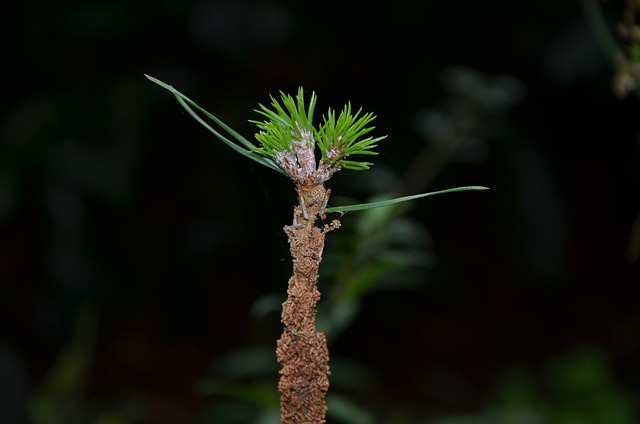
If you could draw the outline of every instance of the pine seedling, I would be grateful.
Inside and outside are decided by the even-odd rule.
[[[267,167],[283,174],[293,180],[298,196],[298,205],[294,206],[293,223],[284,227],[293,260],[293,273],[288,283],[287,298],[282,309],[283,334],[276,344],[277,360],[281,365],[279,386],[282,424],[325,423],[326,412],[325,396],[329,387],[329,354],[325,335],[317,331],[315,317],[316,305],[320,298],[317,284],[319,277],[318,272],[327,233],[340,227],[339,218],[327,224],[316,226],[317,219],[325,219],[327,213],[344,213],[384,206],[448,192],[487,189],[479,186],[462,187],[358,205],[327,207],[331,192],[325,185],[335,173],[343,169],[360,171],[369,169],[372,164],[356,157],[376,155],[375,148],[385,136],[373,137],[369,135],[374,129],[371,124],[375,116],[360,109],[354,113],[349,103],[338,113],[329,109],[318,126],[312,125],[317,97],[312,93],[308,103],[305,103],[303,88],[299,88],[295,98],[280,92],[280,100],[272,97],[270,107],[260,105],[256,111],[263,119],[250,121],[257,125],[256,144],[248,140],[174,88],[152,77],[147,78],[171,92],[186,111],[220,140],[239,153]],[[227,136],[212,127],[202,116],[214,122]]]

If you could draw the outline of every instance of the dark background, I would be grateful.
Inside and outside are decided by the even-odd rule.
[[[220,144],[182,110],[169,93],[144,78],[144,72],[170,83],[246,136],[253,134],[254,109],[279,91],[294,92],[299,85],[318,94],[318,112],[349,102],[377,114],[375,135],[387,134],[370,175],[386,171],[397,184],[413,184],[402,176],[420,151],[434,142],[422,129],[429,109],[450,117],[455,104],[472,95],[446,78],[467,72],[489,82],[508,74],[514,102],[456,121],[476,144],[447,154],[422,192],[466,185],[486,185],[491,191],[452,194],[420,201],[408,212],[411,220],[429,233],[432,261],[410,288],[372,290],[360,296],[358,316],[332,341],[331,353],[367,370],[373,382],[365,391],[345,390],[343,394],[370,421],[333,417],[334,422],[515,422],[619,422],[637,422],[636,401],[640,392],[640,265],[626,254],[633,223],[640,211],[640,104],[635,96],[619,101],[610,90],[613,73],[577,3],[528,1],[328,2],[263,1],[47,2],[30,0],[8,4],[2,18],[3,45],[0,162],[0,422],[40,422],[258,422],[256,418],[221,419],[220,408],[244,410],[238,395],[207,394],[198,389],[218,359],[243,347],[274,345],[281,327],[276,312],[256,318],[251,305],[272,293],[284,294],[290,267],[283,226],[289,223],[296,193],[287,178],[251,163]],[[343,171],[332,184],[333,192],[364,201],[367,174]],[[621,19],[622,1],[609,1],[602,8],[610,29]],[[541,421],[500,421],[505,411]],[[348,213],[346,225],[358,218]]]

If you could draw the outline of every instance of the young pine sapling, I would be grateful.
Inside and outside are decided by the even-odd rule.
[[[264,121],[252,121],[260,130],[255,137],[257,144],[251,142],[171,86],[147,75],[150,80],[171,92],[185,110],[220,140],[239,153],[265,166],[283,174],[294,181],[299,203],[294,207],[292,224],[284,227],[293,260],[293,274],[288,282],[287,299],[282,306],[283,333],[276,346],[277,360],[281,365],[279,386],[282,424],[324,423],[326,414],[325,396],[329,387],[329,355],[325,335],[317,331],[315,319],[316,304],[320,298],[317,284],[326,234],[340,227],[339,219],[332,220],[329,224],[317,225],[318,219],[325,220],[327,213],[343,213],[379,207],[453,191],[487,189],[479,186],[471,186],[420,194],[372,203],[333,207],[328,206],[331,190],[324,186],[335,173],[343,169],[366,170],[373,164],[368,162],[346,159],[356,155],[376,155],[375,146],[387,136],[373,137],[367,135],[375,128],[370,125],[375,117],[372,113],[353,112],[349,103],[339,112],[329,109],[318,126],[313,125],[316,97],[314,93],[306,104],[303,89],[299,89],[295,98],[281,92],[280,100],[271,97],[271,108],[261,105],[257,111]],[[202,116],[211,120],[228,135],[223,134],[209,125]]]

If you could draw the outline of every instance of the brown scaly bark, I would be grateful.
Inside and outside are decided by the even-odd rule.
[[[283,303],[282,320],[285,327],[282,335],[277,344],[277,358],[282,367],[280,373],[279,389],[281,402],[281,420],[283,424],[316,424],[325,423],[326,407],[325,396],[329,386],[329,355],[325,335],[316,330],[315,317],[315,306],[321,296],[317,288],[319,265],[321,261],[326,233],[340,227],[340,221],[334,220],[330,225],[316,226],[317,219],[324,216],[324,212],[330,192],[320,184],[311,187],[302,185],[297,186],[300,203],[294,210],[293,224],[284,228],[288,236],[293,263],[293,274],[288,283],[288,299]]]

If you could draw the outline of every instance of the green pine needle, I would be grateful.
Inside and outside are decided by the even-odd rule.
[[[351,113],[351,104],[348,103],[336,119],[336,113],[330,108],[327,115],[324,119],[324,123],[320,128],[318,132],[318,142],[323,154],[323,159],[332,165],[337,164],[339,167],[341,161],[344,168],[353,169],[353,162],[346,163],[343,159],[351,155],[377,155],[377,152],[371,150],[378,146],[375,143],[387,137],[385,136],[374,138],[370,137],[360,140],[360,138],[374,129],[376,127],[366,127],[375,117],[371,112],[360,116],[362,109],[360,109],[354,114]],[[324,152],[330,152],[334,148],[339,154],[334,157],[327,157]],[[360,169],[368,169],[368,162]]]
[[[260,103],[260,109],[255,111],[268,119],[262,122],[254,120],[250,121],[258,126],[260,132],[256,134],[256,139],[262,146],[256,149],[266,155],[274,157],[277,152],[294,151],[293,141],[295,137],[300,138],[300,133],[303,131],[313,135],[313,114],[316,102],[316,96],[313,92],[307,109],[304,102],[304,93],[302,87],[300,87],[295,100],[292,96],[281,92],[281,103],[272,96],[271,101],[272,110]]]
[[[268,156],[261,154],[253,143],[249,141],[219,119],[210,113],[173,87],[155,78],[145,74],[146,78],[164,88],[173,94],[184,109],[197,121],[213,134],[214,136],[237,152],[269,168],[284,174],[286,173]],[[189,105],[194,107],[207,117],[218,125],[239,143],[234,142],[214,129],[199,115]]]
[[[414,200],[421,198],[442,194],[461,191],[474,190],[488,190],[489,188],[481,186],[464,186],[466,187],[461,187],[432,192],[413,195],[376,202],[344,206],[330,207],[326,208],[326,213],[344,213],[381,207],[388,206],[399,203]]]

